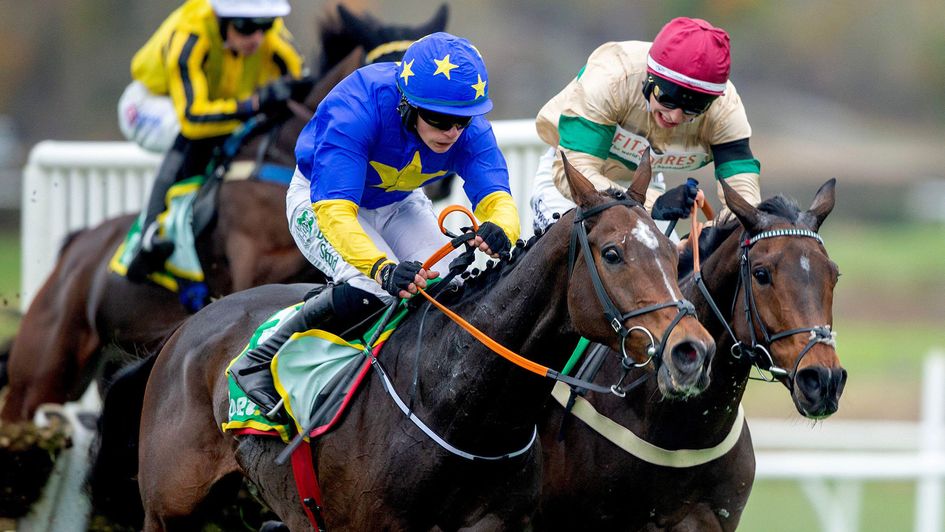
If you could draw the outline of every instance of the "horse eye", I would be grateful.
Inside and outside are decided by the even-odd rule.
[[[768,270],[764,268],[759,268],[753,271],[753,275],[758,283],[762,285],[766,285],[771,283],[771,279],[770,274]]]
[[[619,264],[622,260],[621,254],[618,249],[614,246],[609,246],[602,251],[602,257],[607,263],[612,264]]]

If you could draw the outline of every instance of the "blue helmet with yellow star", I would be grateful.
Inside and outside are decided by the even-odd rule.
[[[436,112],[459,116],[477,116],[489,112],[493,106],[488,94],[488,76],[484,62],[478,50],[467,40],[442,31],[425,36],[408,47],[399,66],[397,81],[398,86],[409,103],[414,106]]]

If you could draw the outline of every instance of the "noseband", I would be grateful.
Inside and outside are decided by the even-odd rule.
[[[783,380],[792,392],[800,363],[814,345],[818,343],[834,345],[836,332],[832,332],[830,324],[791,329],[770,335],[760,316],[751,286],[751,261],[749,251],[754,244],[763,239],[779,237],[800,237],[813,238],[823,245],[823,240],[818,233],[807,229],[792,228],[765,231],[749,238],[746,233],[742,238],[741,247],[740,269],[736,294],[740,285],[744,287],[744,301],[743,310],[750,333],[751,345],[747,346],[737,338],[710,295],[699,273],[695,277],[695,282],[712,309],[731,337],[734,343],[731,349],[732,355],[739,360],[744,354],[754,367],[758,368],[760,377],[749,377],[754,379],[768,381]],[[809,333],[809,341],[799,354],[792,369],[788,370],[776,365],[770,352],[771,345],[778,340],[801,333]],[[755,332],[757,326],[763,336],[763,342],[759,342]],[[735,315],[737,298],[733,300],[731,315]],[[767,377],[760,370],[767,371],[771,377]]]
[[[634,367],[644,367],[652,361],[658,368],[669,334],[685,316],[695,316],[695,309],[693,304],[687,300],[677,300],[648,306],[625,313],[621,313],[607,293],[591,253],[585,220],[617,205],[623,205],[632,209],[640,204],[628,199],[618,199],[586,209],[580,207],[576,209],[569,247],[568,275],[570,279],[577,256],[577,244],[580,243],[582,253],[585,258],[596,295],[604,310],[604,315],[612,329],[620,339],[623,358],[621,363],[625,369],[625,375]],[[653,334],[643,326],[624,327],[624,323],[629,319],[668,307],[676,307],[678,312],[657,343]],[[646,335],[650,342],[646,352],[649,358],[641,363],[634,362],[627,353],[626,340],[636,330]],[[614,394],[620,395],[626,392],[620,388],[623,379],[611,388]]]

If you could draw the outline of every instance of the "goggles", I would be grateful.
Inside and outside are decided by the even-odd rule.
[[[428,124],[433,127],[442,131],[450,131],[454,126],[460,130],[465,129],[472,120],[473,116],[459,116],[435,112],[418,107],[418,115]]]
[[[716,98],[716,96],[700,93],[689,90],[656,77],[651,77],[654,83],[652,93],[656,101],[665,108],[670,110],[681,109],[686,116],[694,117],[704,114],[712,103]]]
[[[229,19],[231,26],[239,33],[246,36],[253,35],[256,31],[261,31],[265,32],[272,28],[276,18],[266,17],[257,17],[255,18],[233,18]]]

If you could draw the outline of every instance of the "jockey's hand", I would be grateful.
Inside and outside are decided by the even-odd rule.
[[[260,88],[256,94],[257,102],[256,111],[266,113],[274,113],[285,109],[286,103],[292,96],[292,80],[284,78],[279,78]]]
[[[669,190],[659,197],[654,204],[651,213],[652,218],[656,220],[664,220],[671,221],[689,217],[697,195],[699,190],[697,180],[692,178],[688,178],[686,183]]]
[[[416,261],[406,261],[396,264],[390,263],[381,268],[377,274],[377,280],[383,289],[395,297],[403,299],[409,299],[418,293],[418,288],[427,288],[426,280],[436,278],[440,273],[423,269],[421,263]]]
[[[481,224],[476,232],[476,237],[471,244],[491,257],[496,258],[500,258],[508,256],[511,248],[511,242],[503,229],[496,224],[486,221]]]

